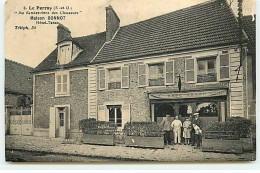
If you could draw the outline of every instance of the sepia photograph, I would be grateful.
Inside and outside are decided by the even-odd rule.
[[[249,163],[256,162],[256,0],[107,0],[36,0],[6,0],[5,5],[5,58],[4,62],[5,72],[4,86],[5,140],[5,161],[9,163],[25,162],[42,163],[66,163],[70,162],[91,164],[128,163],[155,163]]]

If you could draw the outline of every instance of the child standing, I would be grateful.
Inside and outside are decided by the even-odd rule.
[[[185,140],[185,144],[183,145],[189,145],[190,144],[191,130],[191,122],[189,118],[187,118],[183,124],[183,128],[184,128],[183,132],[183,136]]]

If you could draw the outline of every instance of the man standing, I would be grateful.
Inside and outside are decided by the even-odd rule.
[[[171,144],[170,133],[171,127],[171,123],[169,119],[170,115],[166,115],[166,117],[164,117],[161,123],[162,127],[163,125],[164,137],[164,144],[167,145],[167,144],[169,145]]]
[[[180,121],[178,116],[176,116],[174,121],[172,122],[171,126],[173,129],[174,137],[174,141],[176,145],[178,141],[178,144],[181,144],[181,132],[182,122]]]
[[[203,119],[199,118],[199,113],[194,113],[195,118],[194,119],[193,124],[194,124],[199,127],[197,128],[201,131],[198,132],[200,132],[196,138],[194,142],[194,145],[196,140],[197,146],[198,147],[202,146],[201,145],[202,139],[202,134],[201,134],[203,123],[202,125],[202,120]]]

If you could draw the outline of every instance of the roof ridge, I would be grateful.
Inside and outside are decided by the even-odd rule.
[[[96,33],[88,35],[87,35],[76,37],[71,37],[74,39],[78,39],[79,38],[92,36],[100,34],[107,32],[105,31]]]
[[[19,65],[20,65],[33,69],[33,67],[20,63],[9,59],[5,58],[6,61],[11,61],[9,62],[15,63]]]
[[[121,28],[126,27],[128,26],[137,24],[151,20],[164,16],[174,13],[179,12],[177,11],[182,11],[197,7],[207,4],[212,3],[217,1],[221,1],[219,0],[210,0],[200,3],[198,3],[198,4],[183,8],[173,11],[163,14],[162,14],[158,16],[157,16],[147,19],[137,22],[129,24],[122,26],[119,27]]]

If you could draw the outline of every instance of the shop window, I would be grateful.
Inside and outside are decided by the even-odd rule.
[[[200,83],[209,82],[213,82],[217,81],[216,63],[216,57],[209,57],[207,58],[203,58],[197,59],[197,65],[198,69],[197,74],[197,82]]]
[[[120,68],[116,68],[114,69],[110,69],[108,70],[109,76],[108,88],[109,90],[112,89],[120,89],[121,87],[121,70]]]
[[[217,103],[212,102],[210,103],[197,103],[197,110],[196,110],[202,118],[203,117],[218,117],[218,108]]]
[[[148,83],[149,81],[149,86],[164,86],[164,64],[162,63],[158,64],[153,64],[149,65],[149,76]]]
[[[122,113],[121,106],[119,105],[115,105],[117,106],[108,106],[109,114],[109,120],[110,122],[114,122],[117,126],[118,127],[122,127]]]

